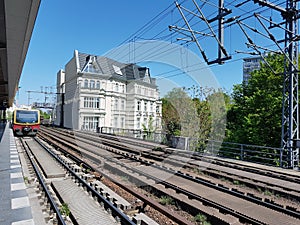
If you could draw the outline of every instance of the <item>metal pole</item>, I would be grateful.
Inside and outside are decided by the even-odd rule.
[[[224,20],[222,16],[220,16],[218,22],[218,37],[219,41],[221,44],[222,46],[224,43],[224,27],[223,22]],[[219,15],[222,15],[224,6],[224,0],[219,0]],[[218,45],[218,59],[222,59],[224,55],[223,53],[220,45]]]
[[[298,68],[298,42],[293,40],[294,36],[298,32],[297,27],[298,26],[297,19],[297,13],[298,5],[296,0],[287,0],[287,12],[285,16],[286,22],[285,46],[287,53],[285,57],[289,57],[290,60],[285,60],[285,71],[283,100],[282,131],[282,146],[286,152],[287,162],[287,168],[294,168],[298,166],[299,160],[299,147],[294,145],[299,138],[299,125],[298,92],[298,72],[296,68]]]

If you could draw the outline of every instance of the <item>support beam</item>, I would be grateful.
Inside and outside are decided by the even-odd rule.
[[[286,0],[286,8],[280,7],[266,0],[252,0],[256,3],[262,6],[268,7],[279,12],[283,18],[284,22],[276,26],[278,27],[283,24],[285,24],[284,50],[282,50],[285,58],[284,69],[283,94],[282,107],[282,138],[281,145],[283,152],[280,162],[282,167],[295,168],[299,166],[299,145],[298,147],[299,139],[299,97],[298,88],[299,90],[298,77],[299,72],[298,67],[298,44],[299,40],[298,35],[298,21],[299,17],[298,4],[298,0]],[[278,45],[279,42],[272,36],[269,37]],[[272,25],[269,29],[271,29],[274,25],[272,22]]]
[[[232,11],[224,7],[224,0],[219,0],[218,15],[211,19],[207,19],[199,6],[195,0],[191,0],[196,8],[195,10],[190,10],[185,8],[175,1],[176,6],[184,22],[186,27],[170,26],[169,27],[170,30],[173,30],[185,36],[185,38],[180,38],[177,40],[183,40],[189,42],[195,42],[203,58],[208,65],[215,64],[215,63],[222,64],[227,60],[231,59],[231,56],[229,56],[224,46],[224,17],[230,14]],[[207,56],[198,39],[197,35],[199,35],[213,38],[216,42],[218,47],[218,57],[214,60],[209,60]],[[204,22],[209,32],[202,32],[194,30],[190,22],[185,15],[185,12],[200,20]],[[218,31],[217,35],[212,27],[211,23],[216,21],[218,22]]]

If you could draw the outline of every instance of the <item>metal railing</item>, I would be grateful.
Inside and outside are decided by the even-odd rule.
[[[172,136],[165,133],[146,132],[140,129],[126,129],[107,127],[102,127],[98,132],[136,138],[154,142],[164,144],[172,148],[176,148],[189,151],[194,151],[208,155],[227,158],[263,164],[266,165],[281,167],[286,167],[287,163],[287,160],[284,153],[284,149],[280,148],[254,145],[237,143],[216,141],[212,140],[206,140],[194,139],[187,137]]]

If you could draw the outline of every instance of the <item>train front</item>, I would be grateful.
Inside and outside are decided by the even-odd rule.
[[[37,133],[40,127],[40,120],[39,111],[37,110],[28,110],[18,109],[20,110],[15,110],[13,118],[13,130],[15,135],[18,136],[35,136]]]

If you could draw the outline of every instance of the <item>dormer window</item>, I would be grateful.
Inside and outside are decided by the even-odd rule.
[[[86,57],[86,63],[83,69],[83,72],[92,73],[98,73],[98,70],[96,66],[96,57],[94,56],[90,56],[90,55]]]
[[[112,65],[115,73],[120,75],[124,75],[123,74],[121,70],[120,67],[113,65]]]

